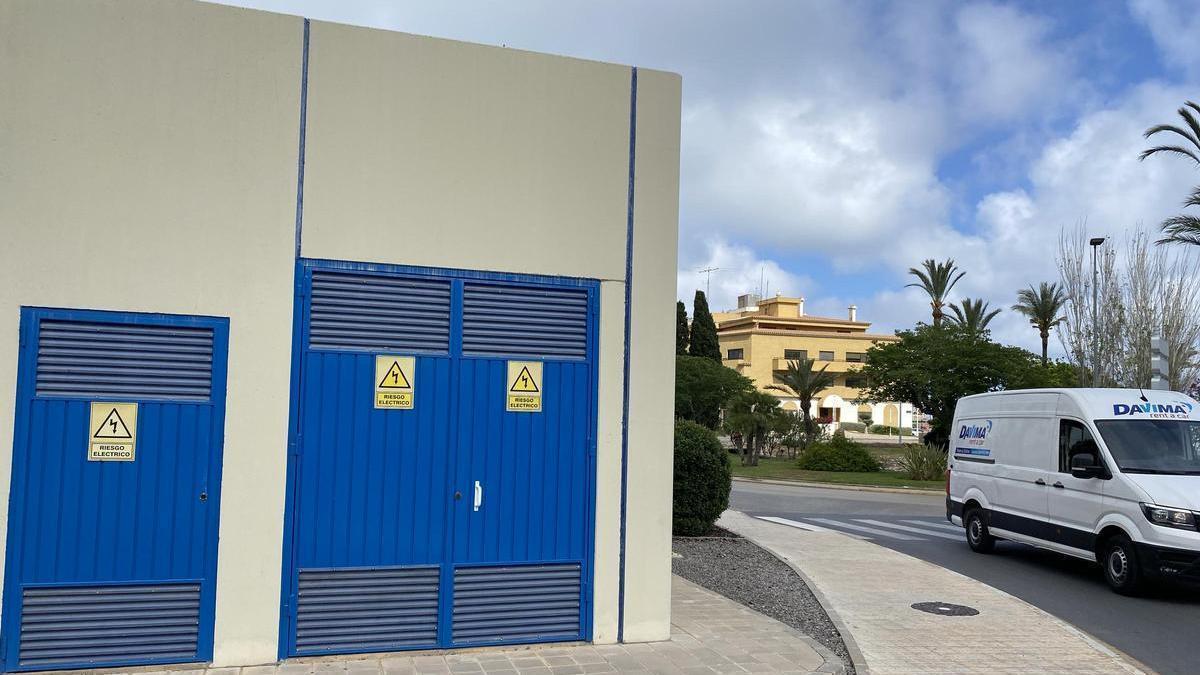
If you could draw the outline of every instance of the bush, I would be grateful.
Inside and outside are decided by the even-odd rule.
[[[905,427],[897,429],[897,427],[878,425],[872,425],[870,428],[870,433],[875,434],[897,436],[895,435],[906,436],[912,436],[913,434],[911,428]]]
[[[909,479],[915,480],[932,481],[944,478],[947,465],[947,450],[945,446],[937,447],[915,444],[906,445],[898,461],[900,469]]]
[[[798,461],[798,468],[805,470],[843,472],[876,472],[881,468],[878,462],[867,450],[863,444],[848,439],[839,431],[833,434],[829,441],[817,443],[810,446],[802,453]]]
[[[728,454],[722,447],[715,433],[702,425],[688,421],[677,421],[674,433],[674,458],[673,533],[680,536],[701,536],[709,532],[723,511],[728,507],[731,479]]]
[[[862,433],[866,430],[866,425],[862,423],[852,422],[841,422],[839,425],[840,430]]]

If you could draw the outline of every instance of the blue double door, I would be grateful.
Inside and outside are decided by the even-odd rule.
[[[2,636],[5,671],[211,661],[228,324],[226,319],[69,310],[24,308],[21,317],[21,340],[5,571]]]
[[[595,408],[595,342],[597,287],[594,282],[303,261],[299,264],[293,412],[281,630],[281,656],[586,639],[589,635]],[[380,386],[406,383],[410,407],[379,405]],[[528,367],[532,378],[513,389],[513,366]],[[393,362],[404,377],[386,377]],[[516,391],[525,405],[511,406]]]

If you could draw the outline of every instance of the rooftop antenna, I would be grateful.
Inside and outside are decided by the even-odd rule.
[[[717,267],[708,267],[697,271],[701,274],[706,274],[706,286],[705,293],[706,299],[710,294],[711,273],[721,269]]]
[[[760,267],[760,284],[758,288],[758,295],[761,297],[765,297],[764,292],[765,268],[765,265]]]

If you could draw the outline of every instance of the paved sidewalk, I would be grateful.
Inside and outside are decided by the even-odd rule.
[[[198,670],[175,669],[168,671],[147,668],[84,672],[89,674],[135,672],[141,675],[373,675],[394,675],[479,673],[513,675],[567,675],[591,673],[687,674],[740,673],[842,673],[845,669],[836,656],[810,638],[781,623],[674,575],[672,593],[672,638],[666,642],[613,645],[570,644],[511,648],[491,648],[442,652],[403,653],[344,658],[295,659],[271,666]]]
[[[877,675],[900,673],[1143,673],[1124,657],[1070,625],[1025,602],[975,580],[884,547],[833,532],[810,532],[752,518],[739,512],[727,511],[717,524],[750,539],[781,557],[804,575],[820,596],[856,656],[857,670]],[[917,611],[910,606],[919,602],[952,603],[977,609],[976,616],[945,616]]]

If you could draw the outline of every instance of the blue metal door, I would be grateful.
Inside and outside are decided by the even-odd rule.
[[[590,616],[588,582],[590,565],[592,412],[594,408],[592,360],[588,358],[593,301],[588,288],[467,280],[463,300],[463,357],[456,394],[459,401],[456,484],[473,497],[455,504],[451,642],[455,645],[535,642],[583,639]],[[510,412],[506,401],[514,387],[540,398],[537,410],[523,405]],[[510,360],[521,365],[509,369]]]
[[[228,324],[226,319],[24,308],[21,317],[21,342],[2,624],[5,671],[211,661],[219,496],[224,415]]]
[[[288,523],[285,547],[281,656],[400,650],[474,643],[578,639],[588,636],[594,409],[594,282],[503,279],[500,275],[301,260],[299,267]],[[503,369],[510,355],[543,363],[542,413],[506,413]],[[380,408],[375,397],[381,356],[385,363],[413,361],[412,408]],[[526,303],[523,328],[498,315],[482,323],[471,318],[493,312],[489,304]],[[566,302],[558,329],[539,304]],[[497,592],[532,587],[524,605]],[[507,622],[502,626],[484,605],[498,607]],[[476,481],[486,494],[478,511]],[[553,351],[561,333],[566,352]]]

